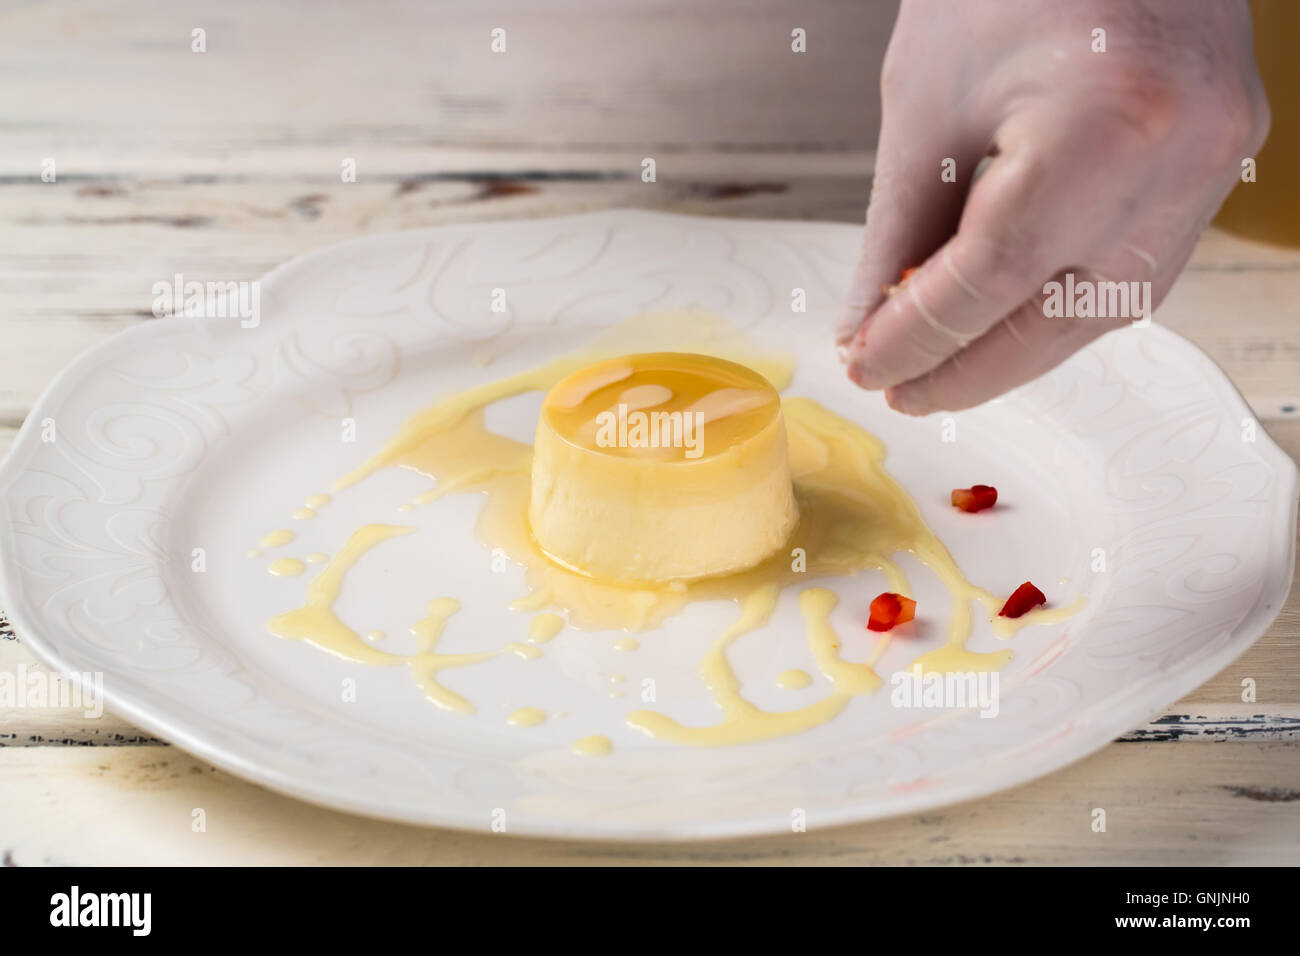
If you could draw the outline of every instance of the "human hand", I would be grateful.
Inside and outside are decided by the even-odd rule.
[[[1037,377],[1089,342],[1137,317],[1071,318],[1044,316],[1044,284],[1071,271],[1077,281],[1150,282],[1148,311],[1161,301],[1184,266],[1200,234],[1240,176],[1241,162],[1260,148],[1271,118],[1255,65],[1246,0],[1075,0],[1069,4],[1042,0],[903,0],[882,70],[882,125],[861,258],[836,339],[851,379],[866,389],[884,389],[890,406],[913,415],[973,406]],[[896,294],[885,295],[905,267],[920,266]],[[956,182],[941,181],[943,160],[955,161]],[[1093,52],[1096,28],[1104,29],[1106,52]],[[992,159],[972,185],[976,167],[986,155]]]

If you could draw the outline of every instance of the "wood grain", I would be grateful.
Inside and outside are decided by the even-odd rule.
[[[66,0],[54,5],[21,5],[4,12],[6,148],[0,155],[0,175],[39,176],[41,158],[54,157],[64,174],[290,172],[296,176],[337,176],[341,158],[354,155],[365,173],[379,171],[372,154],[398,155],[402,171],[429,169],[428,151],[446,147],[616,150],[735,153],[870,149],[880,120],[877,77],[897,4],[888,0],[555,0],[537,4],[492,0],[392,0],[379,16],[371,5],[137,0],[130,4]],[[807,31],[807,53],[791,52],[791,30]],[[193,29],[206,29],[206,53],[190,52]],[[506,52],[491,52],[491,30],[506,30]]]
[[[423,829],[369,820],[303,804],[239,781],[172,748],[147,746],[107,748],[47,747],[0,750],[0,858],[11,865],[123,863],[133,864],[580,865],[1024,864],[1159,865],[1289,864],[1300,858],[1300,742],[1245,742],[1189,748],[1152,743],[1118,743],[1049,777],[984,800],[882,822],[739,841],[632,845],[522,839],[508,835]],[[1093,810],[1106,811],[1106,833],[1092,832]],[[191,830],[196,808],[204,811],[205,833]]]

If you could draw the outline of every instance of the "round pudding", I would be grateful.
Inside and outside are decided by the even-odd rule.
[[[551,559],[575,571],[598,578],[629,582],[669,582],[733,573],[762,562],[786,542],[798,520],[787,455],[787,445],[779,395],[765,378],[742,365],[705,355],[678,353],[646,353],[606,360],[569,375],[554,386],[543,401],[535,442],[529,517],[535,541]]]

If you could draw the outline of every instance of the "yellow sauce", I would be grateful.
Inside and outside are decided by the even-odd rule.
[[[453,598],[439,598],[428,605],[428,615],[410,627],[417,639],[418,652],[407,661],[410,671],[428,699],[441,708],[462,713],[472,713],[475,709],[472,703],[439,682],[439,675],[442,670],[466,666],[487,660],[495,656],[493,652],[448,655],[435,652],[449,618],[459,610],[461,604]]]
[[[306,569],[305,563],[295,558],[281,558],[272,562],[267,568],[270,574],[280,577],[289,577],[301,575]]]
[[[534,707],[525,707],[515,711],[507,717],[507,722],[513,726],[526,727],[532,727],[542,724],[546,719],[546,713],[542,709]]]
[[[634,651],[640,648],[640,643],[634,638],[627,637],[617,640],[612,646],[617,650],[628,652]]]
[[[613,746],[609,738],[602,735],[590,735],[577,740],[573,745],[573,751],[577,754],[584,756],[604,756],[612,752]]]
[[[282,529],[270,533],[261,538],[258,543],[260,548],[265,549],[279,547],[294,541],[296,536],[293,531],[286,529]]]
[[[547,612],[536,615],[529,620],[529,642],[535,644],[545,644],[555,637],[565,626],[564,618],[559,615]]]
[[[318,494],[312,495],[305,500],[304,504],[307,508],[314,509],[318,509],[329,503],[332,500],[329,494]]]
[[[993,633],[998,637],[1009,638],[1025,627],[1042,624],[1058,623],[1074,615],[1086,604],[1086,598],[1079,596],[1069,605],[1062,607],[1043,607],[1033,609],[1015,619],[996,616],[992,618]]]
[[[1006,599],[970,583],[924,522],[915,503],[884,469],[885,448],[874,436],[808,398],[792,397],[782,401],[799,521],[786,546],[751,569],[730,576],[655,584],[628,584],[577,573],[552,562],[536,547],[528,528],[532,447],[487,430],[483,411],[492,404],[531,391],[544,390],[601,356],[599,350],[563,358],[516,375],[448,396],[411,417],[374,456],[333,485],[337,495],[384,468],[401,467],[427,475],[434,485],[416,500],[422,504],[451,493],[474,492],[484,497],[476,534],[489,550],[499,549],[524,569],[527,589],[510,607],[535,614],[529,621],[529,641],[475,654],[439,655],[435,649],[443,627],[458,606],[451,598],[433,602],[428,617],[411,628],[423,641],[416,655],[393,655],[372,647],[337,618],[332,608],[346,573],[371,546],[414,529],[380,524],[359,528],[310,584],[304,606],[272,619],[268,627],[279,636],[300,640],[347,659],[376,666],[407,665],[430,700],[449,711],[472,712],[473,705],[438,682],[441,670],[471,665],[505,652],[531,657],[566,625],[592,630],[648,631],[695,601],[729,599],[738,605],[737,619],[713,643],[698,671],[721,714],[708,726],[687,726],[660,712],[643,708],[626,714],[627,725],[657,739],[698,746],[736,745],[795,734],[817,727],[839,714],[854,697],[875,692],[883,683],[875,668],[891,641],[880,635],[867,662],[844,661],[830,618],[839,598],[826,587],[802,587],[803,581],[880,571],[890,591],[911,594],[907,578],[892,556],[909,551],[943,583],[953,598],[944,644],[914,660],[923,672],[998,670],[1010,661],[1012,651],[976,652],[965,647],[974,625],[973,604],[991,620]],[[727,656],[731,645],[768,622],[784,588],[797,587],[809,650],[831,689],[817,701],[791,711],[767,712],[748,701]],[[715,341],[695,350],[710,351],[710,344],[761,372],[778,390],[788,385],[792,372],[788,361],[738,351],[735,342]],[[998,635],[1007,638],[1023,627],[1062,620],[1082,606],[1082,597],[1069,607],[1034,611],[1017,620],[1000,619],[993,624]],[[613,749],[609,739],[595,734],[573,744],[575,752],[597,756]],[[802,671],[786,671],[777,682],[791,688],[811,686],[811,677]],[[682,326],[679,316],[649,317],[660,328]],[[594,391],[568,398],[579,408]],[[633,392],[633,402],[663,397]],[[632,649],[636,640],[624,637],[621,649]],[[616,362],[608,375],[624,373]],[[626,383],[641,389],[653,382]]]
[[[781,673],[776,679],[777,686],[783,689],[799,690],[811,686],[813,679],[807,672],[799,669],[790,669]]]
[[[316,517],[317,512],[313,509],[308,507],[304,507],[297,510],[292,513],[292,518],[296,520],[306,520]]]
[[[366,644],[359,634],[341,621],[334,612],[333,606],[339,595],[345,575],[365,553],[380,542],[394,536],[409,534],[414,528],[372,524],[364,526],[353,533],[335,556],[309,584],[305,603],[300,607],[277,616],[267,623],[269,630],[280,637],[304,641],[322,650],[351,661],[382,666],[394,666],[405,663],[404,657],[377,650]]]

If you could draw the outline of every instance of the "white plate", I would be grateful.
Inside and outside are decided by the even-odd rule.
[[[502,817],[509,833],[634,839],[706,837],[787,831],[800,811],[814,827],[898,814],[986,794],[1049,772],[1098,748],[1221,670],[1262,633],[1282,605],[1291,577],[1297,470],[1266,436],[1222,373],[1199,351],[1159,325],[1110,335],[1027,389],[955,418],[958,441],[942,441],[942,416],[909,420],[845,382],[828,331],[857,249],[857,228],[826,224],[731,221],[621,212],[549,220],[461,226],[367,237],[304,256],[263,279],[259,328],[224,319],[170,319],[141,325],[74,362],[37,402],[1,472],[0,575],[4,604],[28,647],[57,669],[103,672],[108,706],[134,723],[238,775],[318,803],[396,820],[485,830]],[[613,634],[563,633],[537,662],[506,656],[446,677],[479,707],[473,717],[434,709],[396,669],[367,670],[266,633],[265,620],[297,603],[309,578],[276,579],[245,552],[303,501],[370,455],[407,415],[441,394],[513,372],[584,344],[596,330],[644,310],[685,306],[719,312],[761,344],[795,353],[801,366],[789,394],[808,394],[880,435],[890,450],[888,464],[973,581],[1003,594],[1030,577],[1060,603],[1084,593],[1088,605],[1068,622],[1022,630],[1003,678],[1001,719],[891,708],[888,689],[855,701],[836,720],[804,735],[728,749],[690,749],[651,740],[622,725],[627,703],[609,697],[609,672],[657,677],[660,709],[697,723],[712,717],[695,667],[735,606],[699,604],[643,638],[638,653],[615,651]],[[441,649],[488,647],[523,635],[525,616],[504,606],[523,591],[519,572],[496,574],[471,529],[479,498],[461,494],[402,517],[422,532],[388,542],[358,565],[338,608],[356,628],[401,634],[434,596],[456,594],[464,604]],[[777,671],[807,663],[799,615],[788,593],[769,627],[742,640],[731,657],[756,703],[779,710],[817,699],[818,687],[792,693],[771,686]],[[366,520],[390,520],[392,503],[423,486],[416,475],[390,470],[343,495],[299,530],[301,550],[335,551],[346,531]],[[880,582],[863,575],[830,583],[842,596],[834,620],[849,645]],[[997,484],[1005,504],[992,516],[961,516],[946,504],[948,489],[980,481]],[[537,398],[515,400],[492,413],[493,427],[531,437]],[[506,725],[506,710],[531,704],[568,715],[527,730]],[[598,731],[614,740],[614,754],[595,760],[570,753],[574,739]],[[883,673],[942,640],[925,629]],[[919,599],[942,606],[944,591],[918,573]],[[808,314],[791,314],[791,289],[806,290]],[[508,313],[491,311],[492,289],[508,289]],[[356,443],[340,441],[341,419],[356,420]],[[357,702],[340,702],[343,679],[357,680]],[[205,549],[206,572],[192,572],[192,549]],[[1001,646],[985,629],[971,647]],[[41,440],[45,421],[57,423],[57,441]]]

